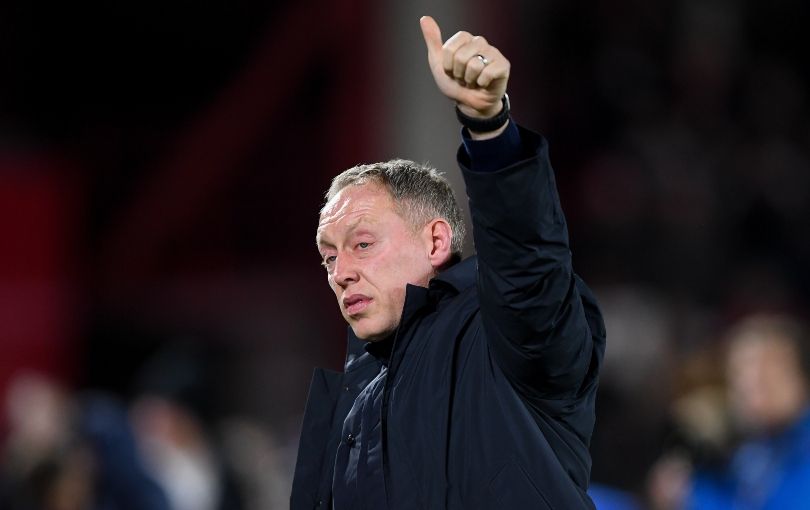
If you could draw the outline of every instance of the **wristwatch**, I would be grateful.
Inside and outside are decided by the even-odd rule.
[[[474,118],[464,114],[456,105],[455,110],[458,121],[470,131],[478,133],[485,133],[493,131],[504,125],[509,118],[510,112],[510,101],[507,93],[502,98],[502,108],[500,112],[493,117],[482,119],[478,118]]]

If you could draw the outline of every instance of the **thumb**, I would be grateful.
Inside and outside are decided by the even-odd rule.
[[[428,57],[430,61],[432,61],[440,56],[443,44],[442,40],[441,31],[435,20],[429,16],[424,16],[420,18],[420,24],[425,42],[428,52]]]

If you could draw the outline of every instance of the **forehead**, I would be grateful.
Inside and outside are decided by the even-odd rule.
[[[758,363],[779,364],[780,366],[786,364],[793,364],[797,359],[796,347],[790,339],[776,333],[770,333],[763,335],[753,335],[743,336],[733,341],[728,363],[733,367],[743,367]]]
[[[389,192],[382,185],[375,183],[367,183],[358,185],[351,185],[344,188],[325,204],[320,214],[316,240],[319,244],[335,230],[343,228],[350,228],[361,222],[377,222],[394,213],[395,204]]]

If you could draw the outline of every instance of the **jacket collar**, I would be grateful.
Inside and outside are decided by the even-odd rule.
[[[356,336],[351,328],[347,326],[348,335],[346,359],[345,360],[344,371],[348,373],[358,369],[368,363],[375,360],[370,355],[366,354],[365,347],[368,342],[361,340]]]
[[[476,283],[477,256],[471,256],[440,273],[430,281],[429,286],[430,290],[434,292],[440,292],[451,289],[457,294]]]

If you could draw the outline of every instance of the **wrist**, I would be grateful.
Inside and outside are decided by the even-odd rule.
[[[485,120],[496,116],[503,110],[503,101],[499,100],[492,106],[485,110],[477,110],[472,107],[465,104],[456,103],[456,106],[461,113],[466,116],[475,119]]]
[[[480,132],[471,131],[466,127],[469,138],[474,141],[481,141],[493,139],[498,137],[506,131],[510,125],[509,120],[500,127],[493,131]]]
[[[508,122],[510,113],[510,103],[508,95],[504,94],[500,101],[494,106],[486,111],[481,111],[475,110],[466,105],[456,105],[455,109],[457,118],[461,124],[469,130],[471,134],[485,134],[492,135],[494,132],[502,132]],[[497,137],[497,133],[493,134]]]

